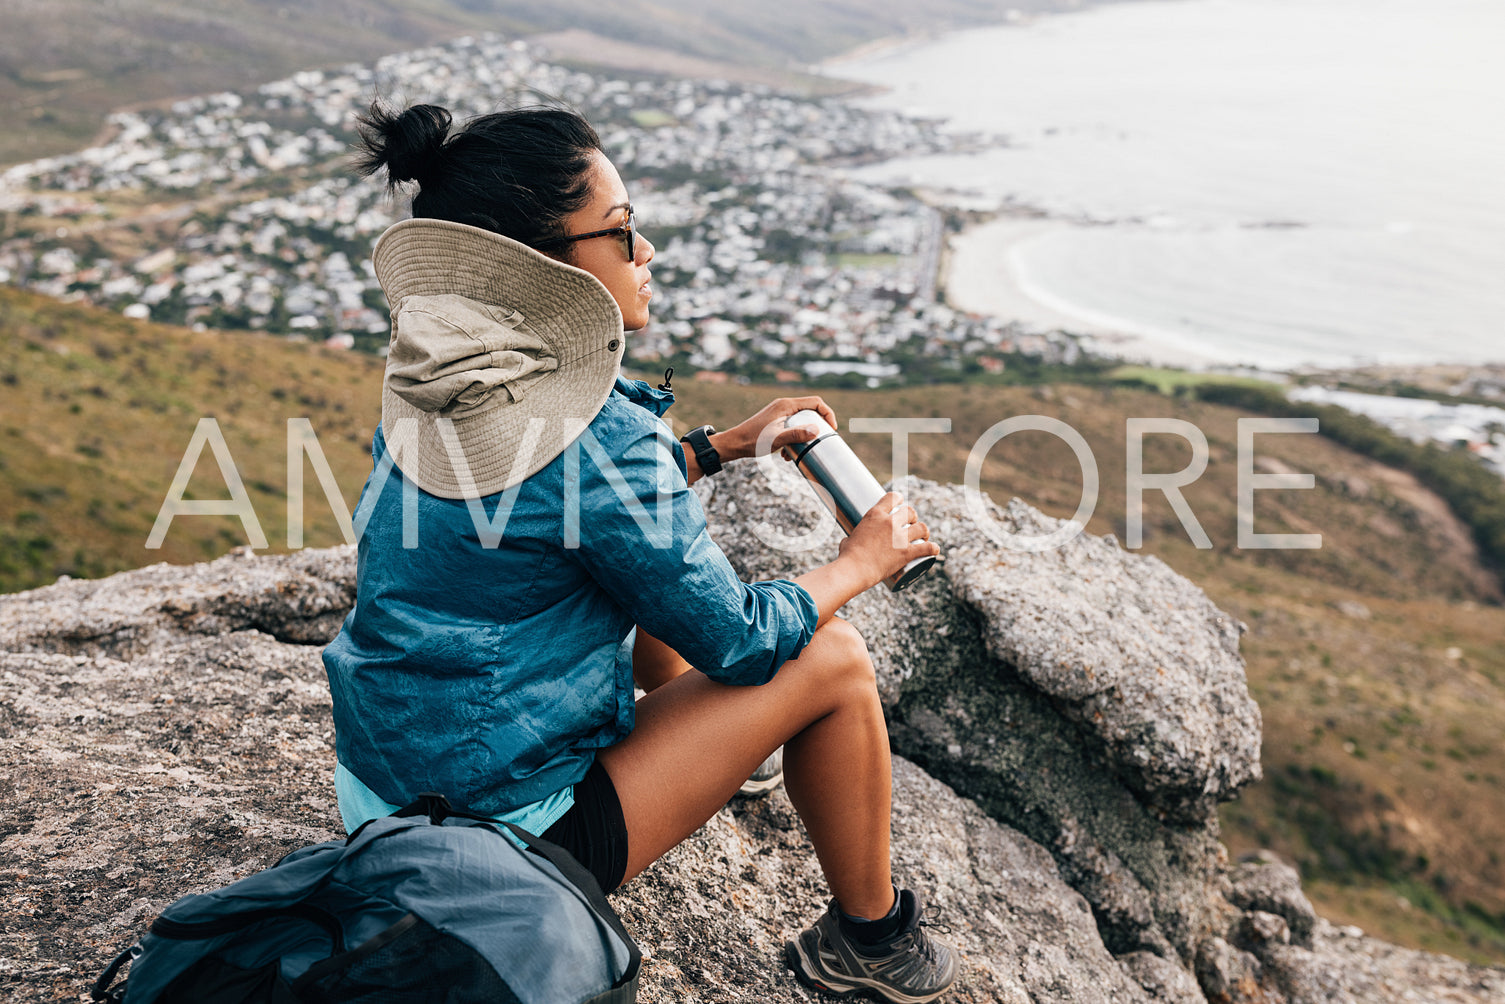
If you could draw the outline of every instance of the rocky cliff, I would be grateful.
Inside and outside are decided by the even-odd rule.
[[[1214,807],[1259,775],[1259,722],[1237,653],[1240,627],[1165,565],[1088,535],[1041,553],[1000,547],[992,536],[1049,532],[1056,522],[1018,503],[970,505],[960,489],[912,481],[906,489],[947,554],[946,566],[901,595],[871,590],[846,608],[873,650],[896,751],[894,845],[899,880],[923,889],[967,959],[951,1001],[1174,1002],[1505,1001],[1505,971],[1396,948],[1315,918],[1293,870],[1269,856],[1231,865],[1218,841]],[[0,982],[14,1000],[76,1000],[92,975],[170,900],[264,868],[294,846],[334,837],[332,724],[319,653],[354,599],[353,554],[344,548],[274,558],[236,554],[202,566],[157,567],[0,598],[1,876]],[[734,803],[614,898],[647,954],[643,1001],[810,1001],[778,963],[781,941],[811,921],[825,901],[815,862],[788,801],[780,792],[765,800]],[[835,552],[836,533],[810,548],[817,510],[783,464],[766,480],[753,465],[737,465],[702,489],[717,538],[748,577],[797,572]]]

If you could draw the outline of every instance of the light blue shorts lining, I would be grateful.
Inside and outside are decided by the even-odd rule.
[[[342,764],[337,762],[334,779],[340,814],[347,833],[352,832],[365,822],[397,811],[401,806],[387,803],[372,791]],[[535,835],[541,835],[564,815],[574,804],[573,786],[568,786],[541,800],[492,817],[510,822]]]

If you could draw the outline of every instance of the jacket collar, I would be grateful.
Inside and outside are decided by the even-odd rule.
[[[653,388],[646,381],[629,379],[618,374],[613,389],[633,403],[650,411],[659,417],[663,416],[676,400],[673,392]]]

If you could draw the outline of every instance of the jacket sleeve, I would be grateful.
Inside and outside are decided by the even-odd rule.
[[[709,537],[701,501],[685,482],[681,450],[661,421],[650,419],[625,423],[627,429],[595,422],[565,454],[564,544],[602,588],[645,630],[677,650],[690,664],[719,682],[741,685],[765,684],[785,661],[800,654],[818,624],[818,609],[807,591],[789,580],[743,583],[718,545]],[[605,442],[596,432],[618,432]]]

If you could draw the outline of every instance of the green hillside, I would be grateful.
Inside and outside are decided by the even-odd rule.
[[[1270,435],[1257,440],[1258,471],[1314,472],[1313,490],[1260,492],[1255,505],[1257,531],[1322,533],[1320,551],[1240,551],[1234,544],[1238,410],[1137,389],[1059,384],[1039,387],[933,386],[889,391],[823,391],[844,423],[854,417],[948,417],[953,433],[912,437],[912,472],[938,481],[961,481],[969,449],[992,423],[1017,414],[1048,414],[1080,430],[1095,454],[1103,486],[1090,529],[1124,536],[1126,418],[1170,416],[1194,423],[1209,438],[1210,466],[1185,495],[1214,546],[1197,550],[1162,496],[1145,500],[1145,548],[1192,578],[1250,628],[1242,643],[1252,691],[1265,713],[1264,780],[1222,813],[1231,852],[1269,845],[1299,862],[1323,913],[1398,941],[1479,959],[1505,960],[1505,878],[1496,835],[1505,811],[1505,619],[1497,581],[1480,567],[1472,537],[1436,495],[1415,480],[1315,435]],[[379,413],[379,360],[255,334],[193,333],[0,287],[0,590],[50,583],[58,575],[97,576],[155,561],[200,561],[247,542],[238,519],[180,516],[159,551],[145,549],[146,538],[200,417],[215,417],[272,545],[285,548],[287,419],[308,418],[352,507],[370,465],[366,450]],[[1075,509],[1081,480],[1076,460],[1064,443],[1041,433],[1020,433],[994,447],[983,469],[983,487],[1001,501],[1014,494],[1061,517]],[[676,421],[728,425],[788,390],[680,381]],[[308,544],[333,544],[341,537],[308,464]],[[1173,436],[1146,439],[1145,470],[1168,472],[1184,467],[1190,451]],[[211,453],[205,450],[190,482],[189,498],[224,498],[228,494]],[[880,479],[890,475],[891,445],[884,435],[848,435]]]
[[[58,576],[93,577],[158,561],[191,562],[217,556],[248,539],[239,519],[228,517],[178,517],[157,551],[144,545],[201,416],[215,418],[268,538],[285,542],[287,418],[309,417],[349,504],[353,506],[370,462],[365,452],[379,417],[380,360],[265,336],[189,331],[135,322],[109,312],[0,287],[0,590],[11,591],[50,582]],[[308,544],[336,544],[342,537],[309,465]],[[227,491],[212,451],[204,450],[188,487],[187,498],[227,498]]]

